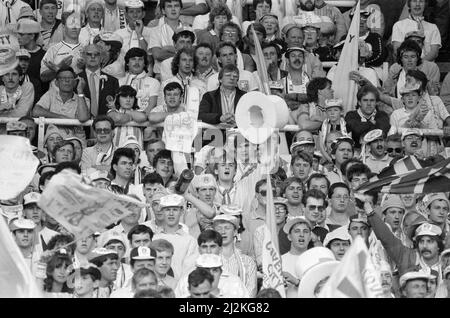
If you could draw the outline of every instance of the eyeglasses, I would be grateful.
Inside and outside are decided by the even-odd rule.
[[[317,210],[320,212],[323,212],[325,208],[323,207],[325,206],[312,205],[311,205],[307,206],[307,207],[310,212]]]
[[[223,35],[231,37],[232,36],[238,35],[237,34],[237,32],[235,31],[226,31],[222,33],[224,34]]]
[[[406,141],[412,142],[413,141],[418,141],[422,139],[420,136],[412,135],[408,136],[407,136],[403,139]]]
[[[265,190],[261,190],[259,193],[264,197],[266,197],[267,193],[267,191]],[[273,196],[276,196],[277,195],[276,191],[272,191]]]
[[[403,152],[402,151],[402,148],[387,148],[387,152],[390,153],[394,152],[399,153]]]
[[[344,199],[342,200],[349,200],[350,197],[347,195],[341,196],[343,195],[335,195],[337,196],[332,196],[332,198],[340,200]]]
[[[99,134],[108,134],[112,131],[111,130],[110,128],[99,128],[95,129],[96,133]]]

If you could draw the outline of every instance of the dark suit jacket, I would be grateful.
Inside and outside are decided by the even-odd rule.
[[[220,124],[220,118],[222,115],[222,109],[220,91],[220,86],[217,90],[208,92],[204,94],[199,106],[199,112],[198,119],[206,123],[211,124]],[[236,110],[236,106],[239,100],[246,92],[236,88],[236,93],[234,101],[234,110]]]
[[[99,86],[99,92],[98,111],[98,115],[105,115],[108,110],[106,99],[108,95],[112,96],[114,98],[119,88],[119,84],[117,79],[105,73],[100,72],[101,75],[107,76],[107,80],[100,79]],[[87,98],[91,99],[89,85],[89,83],[85,70],[78,75],[85,80],[86,84],[84,90],[84,94]]]

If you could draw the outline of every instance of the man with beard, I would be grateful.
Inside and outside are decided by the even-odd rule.
[[[438,285],[442,282],[442,275],[441,264],[439,259],[439,255],[444,249],[444,245],[442,239],[442,230],[436,225],[428,223],[423,223],[417,227],[414,233],[414,247],[410,248],[403,245],[402,241],[395,236],[388,227],[375,212],[373,208],[373,204],[370,199],[366,197],[364,205],[364,211],[371,226],[376,236],[381,242],[388,255],[398,267],[400,276],[412,268],[429,273],[437,277]]]
[[[101,278],[99,282],[98,298],[109,298],[113,290],[115,281],[117,276],[117,272],[119,268],[119,264],[118,255],[116,251],[104,248],[96,248],[90,253],[88,258],[89,262],[97,266],[101,273]]]
[[[370,168],[371,172],[378,174],[381,170],[388,166],[392,158],[386,153],[384,137],[383,136],[383,131],[380,129],[376,129],[368,132],[364,137],[364,142],[369,148],[369,152],[367,155],[363,152],[363,160],[368,167]]]
[[[312,227],[309,221],[304,216],[298,216],[288,220],[283,228],[284,232],[288,235],[288,238],[291,242],[291,247],[289,252],[281,256],[282,262],[282,272],[284,279],[287,293],[286,294],[287,298],[296,298],[298,293],[297,291],[300,280],[296,274],[296,264],[298,259],[301,254],[308,250],[312,237]]]
[[[282,79],[282,82],[284,87],[283,92],[283,96],[291,110],[296,110],[300,104],[307,101],[307,91],[306,89],[307,85],[311,79],[311,75],[306,72],[304,68],[305,56],[307,53],[302,47],[291,47],[286,50],[285,56],[287,63],[287,69],[288,73],[287,76]]]
[[[212,66],[213,64],[213,58],[214,54],[212,46],[208,43],[200,43],[195,47],[194,54],[194,71],[195,81],[199,83],[196,85],[200,90],[200,101],[207,88],[207,84],[210,77],[217,73]]]

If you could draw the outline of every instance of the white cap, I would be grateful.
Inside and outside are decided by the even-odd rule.
[[[41,198],[41,194],[36,192],[30,192],[24,196],[24,202],[23,204],[24,206],[30,204],[39,202],[40,198]]]
[[[106,171],[96,170],[90,174],[89,177],[92,181],[103,179],[108,181],[112,181],[108,178],[108,172]]]
[[[191,182],[193,187],[197,189],[197,188],[208,187],[213,187],[217,189],[217,183],[215,177],[211,174],[203,174],[201,175],[195,175],[192,181]]]
[[[231,205],[221,205],[219,209],[219,211],[221,214],[225,214],[233,216],[238,216],[242,214],[243,212],[243,211],[239,206],[234,204],[229,204]]]
[[[213,254],[202,254],[197,258],[196,263],[196,267],[207,268],[213,268],[222,267],[223,264],[220,256]]]
[[[161,208],[168,207],[184,207],[185,202],[183,197],[177,194],[171,194],[161,197],[160,202],[159,204]]]
[[[288,218],[286,223],[283,227],[283,231],[287,234],[289,234],[290,231],[293,226],[299,223],[302,223],[308,225],[309,228],[312,229],[312,226],[309,220],[308,220],[303,216],[295,216],[297,217]]]
[[[144,8],[144,3],[142,1],[138,0],[129,0],[125,1],[125,7],[130,8]]]
[[[404,140],[406,136],[412,135],[416,135],[422,137],[423,135],[421,131],[419,129],[415,128],[407,128],[409,129],[404,129],[401,136],[401,140]]]
[[[12,232],[16,230],[23,229],[33,230],[36,226],[36,225],[32,220],[20,218],[21,219],[17,218],[17,219],[12,220],[9,225],[10,231]]]
[[[438,200],[442,200],[446,202],[449,208],[450,208],[450,203],[448,198],[445,194],[445,193],[440,192],[442,193],[432,193],[425,195],[425,196],[422,201],[427,208],[433,201]]]
[[[129,145],[137,145],[140,151],[142,152],[142,148],[137,139],[134,135],[129,135],[125,141],[121,146],[120,144],[120,148],[123,148]]]
[[[121,36],[115,33],[111,32],[101,32],[99,35],[100,39],[103,41],[116,41],[122,43],[123,43],[123,40]]]
[[[325,102],[325,108],[338,107],[342,109],[343,109],[343,100],[341,99],[326,99]]]
[[[225,214],[219,214],[221,215],[217,215],[213,218],[213,222],[228,222],[234,225],[237,230],[239,227],[239,220],[236,216]]]
[[[365,134],[365,135],[363,139],[364,143],[368,144],[368,143],[372,142],[381,138],[382,140],[383,136],[383,131],[380,129],[374,129]]]
[[[411,280],[422,279],[428,280],[436,277],[427,273],[415,271],[411,271],[404,274],[400,277],[399,283],[401,288],[405,287],[406,283]]]
[[[328,247],[328,243],[329,244],[334,240],[350,241],[351,244],[352,240],[351,236],[348,232],[348,230],[347,226],[342,226],[328,233],[325,237],[323,242],[323,246]]]
[[[91,262],[92,262],[98,258],[103,257],[109,255],[116,255],[118,256],[117,252],[113,250],[104,248],[105,247],[98,247],[100,248],[96,248],[89,253],[88,257],[88,261]]]
[[[155,255],[157,253],[148,247],[144,246],[138,246],[140,247],[133,248],[130,253],[130,258],[134,260],[153,260],[156,258]]]
[[[127,245],[127,239],[125,235],[117,230],[112,229],[110,230],[102,233],[98,239],[99,245],[99,246],[104,247],[110,242],[114,240],[121,242],[124,246],[126,249]]]
[[[414,239],[415,239],[419,236],[439,236],[443,233],[442,232],[441,228],[433,224],[427,223],[423,223],[416,229]]]

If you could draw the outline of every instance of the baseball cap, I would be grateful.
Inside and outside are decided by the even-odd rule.
[[[440,236],[442,233],[442,229],[437,226],[433,224],[427,223],[423,223],[416,229],[414,238],[415,240],[420,236]]]
[[[445,193],[440,192],[442,193],[432,193],[425,195],[425,196],[422,201],[426,207],[430,207],[429,206],[433,201],[438,200],[444,200],[450,208],[450,202]]]
[[[424,39],[425,39],[425,35],[423,30],[415,30],[413,31],[407,32],[405,36],[405,40],[409,38],[410,37],[418,37]]]
[[[222,259],[220,256],[213,254],[201,254],[196,260],[196,267],[207,268],[213,268],[222,267],[223,263],[222,264]]]
[[[142,152],[142,148],[137,139],[134,135],[129,135],[124,142],[120,147],[121,148],[123,148],[129,145],[137,145],[140,151]]]
[[[125,1],[125,7],[132,8],[144,8],[144,3],[142,1],[138,0],[129,0]]]
[[[389,208],[399,208],[405,210],[405,207],[399,195],[393,194],[389,194],[381,204],[381,212],[383,212]]]
[[[292,154],[294,150],[294,149],[299,146],[304,145],[315,145],[315,143],[314,141],[306,140],[300,140],[302,141],[297,141],[291,144],[290,151]]]
[[[161,208],[168,207],[183,207],[185,203],[184,198],[181,196],[177,194],[171,194],[161,197],[160,202],[160,204],[159,202]]]
[[[346,226],[342,226],[328,233],[325,237],[322,245],[328,248],[328,244],[329,244],[334,240],[350,241],[351,244],[352,240],[351,236],[348,232],[348,228]]]
[[[103,247],[98,247],[100,248],[96,248],[89,253],[88,257],[88,261],[90,262],[94,262],[97,260],[108,257],[109,256],[115,255],[118,256],[117,252],[113,250],[107,249]]]
[[[30,52],[29,54],[28,50],[21,48],[23,49],[19,49],[16,53],[16,57],[18,58],[22,57],[23,58],[25,57],[29,59],[31,58]]]
[[[421,279],[428,280],[436,277],[427,273],[415,271],[411,271],[404,274],[400,277],[399,283],[401,288],[405,287],[406,283],[411,280]]]
[[[113,230],[106,231],[102,233],[98,239],[99,245],[99,246],[104,247],[113,241],[117,241],[121,243],[126,249],[127,245],[127,239],[123,233],[117,231],[112,229]]]
[[[422,137],[423,135],[421,131],[419,129],[415,128],[407,128],[409,129],[404,129],[401,136],[401,140],[404,140],[406,136],[412,135],[416,135]]]
[[[365,215],[359,214],[355,214],[349,217],[349,226],[352,222],[356,222],[363,223],[370,227],[370,225],[367,219],[367,216]]]
[[[223,214],[234,216],[238,216],[242,214],[243,212],[243,211],[239,206],[234,204],[229,204],[231,205],[221,205],[219,209],[219,211],[222,215]]]
[[[217,184],[215,178],[212,174],[204,174],[200,175],[195,175],[192,181],[191,181],[193,188],[197,189],[203,187],[213,187],[217,189]]]
[[[290,47],[286,50],[285,55],[285,56],[287,59],[290,53],[296,51],[300,51],[304,53],[302,54],[306,54],[307,52],[304,48],[300,47]]]
[[[23,229],[33,230],[36,226],[36,225],[32,220],[21,218],[16,218],[11,221],[9,225],[10,231],[13,232],[16,230]]]
[[[367,144],[380,139],[383,139],[383,131],[380,129],[374,129],[366,133],[363,139],[364,143],[366,143]]]
[[[296,217],[288,218],[286,223],[283,227],[283,231],[287,234],[289,234],[293,226],[299,223],[301,223],[306,224],[311,230],[312,228],[312,226],[309,220],[308,220],[303,216],[294,216]]]
[[[140,246],[132,249],[130,253],[130,259],[137,260],[154,260],[156,257],[156,251],[148,247],[144,246]]]
[[[239,227],[239,219],[235,216],[227,214],[219,214],[214,217],[213,220],[214,223],[219,222],[228,222],[234,225],[235,229],[238,229]]]
[[[6,124],[6,130],[7,132],[14,131],[25,131],[27,130],[27,126],[24,122],[16,121],[11,121]]]
[[[334,107],[338,107],[342,109],[343,109],[343,100],[341,99],[326,99],[325,102],[325,107],[326,109]]]
[[[30,192],[24,196],[24,201],[23,206],[24,206],[35,203],[39,202],[40,198],[41,198],[41,194],[36,192]]]

